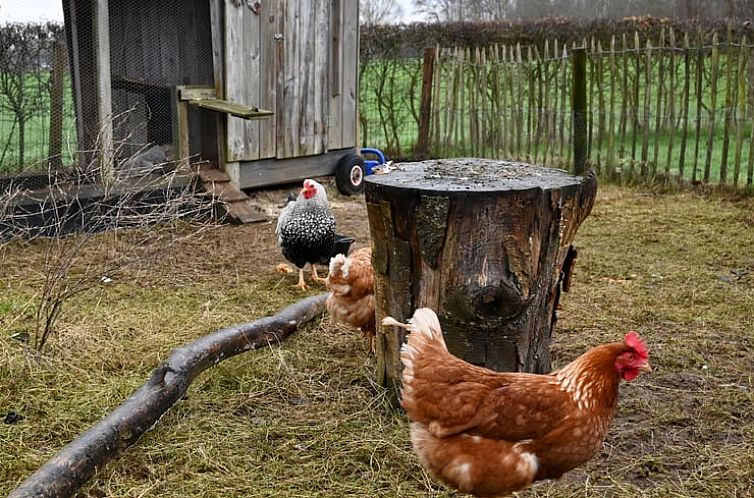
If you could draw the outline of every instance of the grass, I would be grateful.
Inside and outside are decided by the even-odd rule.
[[[35,77],[29,76],[26,81],[27,92],[33,94],[39,94],[39,102],[37,110],[28,120],[25,124],[24,164],[19,167],[18,163],[19,149],[19,127],[14,117],[7,95],[0,93],[0,175],[11,174],[31,169],[45,172],[46,160],[50,155],[49,149],[50,143],[49,131],[50,123],[50,100],[48,91],[40,87]],[[76,132],[73,106],[72,83],[67,73],[64,84],[63,131],[63,164],[70,164],[74,161],[72,151],[76,149]],[[42,71],[38,76],[46,85],[50,77],[49,71]]]
[[[746,103],[750,92],[745,77],[738,79],[738,50],[720,56],[714,108],[712,104],[711,57],[707,53],[702,62],[701,106],[697,100],[696,77],[697,63],[694,57],[689,67],[688,126],[683,173],[679,168],[683,128],[683,85],[686,74],[682,58],[674,53],[674,80],[669,75],[670,53],[657,52],[652,60],[650,82],[646,80],[645,61],[642,57],[638,77],[633,52],[617,52],[613,82],[608,55],[595,56],[588,65],[587,97],[591,111],[591,143],[589,161],[605,169],[609,134],[615,139],[614,166],[625,174],[631,169],[639,172],[644,138],[645,96],[648,92],[648,170],[662,172],[666,168],[670,133],[668,99],[673,96],[675,123],[669,172],[691,181],[695,156],[698,161],[696,180],[701,180],[705,169],[710,129],[710,108],[715,109],[709,182],[733,184],[734,157],[737,135],[735,121],[729,130],[728,173],[724,182],[720,182],[725,128],[726,94],[731,86],[731,106],[742,125],[739,186],[746,182],[748,163],[751,153],[751,103]],[[434,90],[429,152],[436,157],[455,157],[470,156],[543,162],[566,168],[571,164],[571,65],[569,59],[564,72],[559,60],[551,59],[541,64],[488,62],[482,65],[444,53]],[[360,109],[360,128],[362,143],[382,148],[391,156],[410,156],[417,141],[421,86],[421,59],[407,60],[375,60],[361,66]],[[539,124],[546,117],[552,118],[550,137]],[[628,123],[625,136],[619,131],[622,111]],[[508,145],[512,131],[520,134],[520,144]],[[600,115],[604,120],[605,137],[598,137]],[[697,126],[700,130],[699,151],[695,153]],[[662,86],[662,104],[658,109],[657,96]],[[635,158],[630,157],[635,134],[636,138]],[[658,113],[663,118],[658,131],[656,119]],[[655,164],[654,149],[657,142],[658,154]],[[544,160],[545,147],[551,157]],[[561,130],[566,140],[561,147]],[[660,76],[660,58],[663,62],[663,72]],[[729,80],[727,66],[732,68]],[[612,131],[608,131],[612,115]],[[623,59],[628,62],[624,72]]]
[[[621,405],[602,451],[591,462],[556,482],[545,482],[517,495],[521,498],[750,496],[754,491],[754,315],[754,259],[753,200],[682,193],[659,196],[643,191],[601,186],[596,206],[576,237],[579,254],[572,291],[564,296],[552,347],[555,366],[562,365],[593,345],[615,339],[633,328],[647,340],[655,372],[621,388]],[[197,378],[184,401],[173,408],[143,439],[102,470],[79,492],[82,497],[186,496],[325,497],[356,496],[444,497],[457,496],[426,477],[411,452],[405,418],[387,407],[379,388],[372,383],[372,365],[360,334],[333,325],[322,316],[281,345],[229,359]],[[273,272],[278,259],[272,224],[220,228],[200,240],[185,242],[179,251],[149,272],[114,274],[113,283],[77,297],[63,317],[59,333],[42,359],[31,354],[9,335],[31,330],[35,294],[42,277],[37,271],[47,242],[13,243],[3,247],[0,329],[0,415],[14,410],[26,417],[16,425],[0,425],[0,494],[7,494],[27,475],[125,399],[175,347],[219,328],[265,316],[302,296],[290,287],[295,277]],[[334,198],[340,230],[355,235],[360,246],[367,241],[363,200]]]
[[[440,137],[439,143],[431,140],[430,153],[437,157],[470,156],[532,161],[568,168],[571,162],[570,138],[561,146],[559,138],[562,121],[564,138],[571,136],[570,113],[571,62],[563,73],[560,60],[550,58],[542,64],[522,63],[488,63],[483,69],[466,59],[460,62],[445,53],[435,91],[431,138]],[[627,178],[629,171],[640,171],[644,113],[644,96],[649,91],[648,171],[664,172],[669,142],[668,123],[656,133],[656,115],[669,115],[668,96],[672,95],[677,126],[674,133],[670,175],[679,175],[683,89],[686,72],[681,55],[676,54],[672,89],[669,71],[670,52],[656,52],[651,61],[651,76],[648,84],[642,58],[637,77],[634,53],[618,51],[612,82],[608,55],[596,56],[590,64],[588,90],[591,110],[592,136],[589,161],[604,169],[608,150],[607,137],[598,142],[598,122],[602,114],[606,127],[613,114],[612,135],[615,139],[614,166]],[[372,60],[360,66],[360,137],[362,145],[381,148],[391,157],[412,157],[417,138],[422,79],[422,59]],[[745,104],[751,82],[738,74],[738,51],[720,54],[709,182],[720,183],[727,90],[731,84],[731,105],[743,123],[739,186],[746,182],[751,146],[751,103]],[[688,70],[690,77],[687,143],[684,161],[683,179],[692,180],[695,157],[698,162],[696,180],[702,179],[705,170],[712,96],[710,55],[706,53],[702,63],[701,107],[697,103],[696,84],[697,59],[695,51]],[[49,115],[44,109],[27,123],[25,164],[18,168],[18,130],[0,95],[0,158],[8,143],[0,169],[0,175],[31,169],[44,171],[49,145]],[[64,164],[71,164],[76,144],[70,82],[66,82],[64,129]],[[509,131],[519,126],[526,127],[532,122],[531,138],[525,129],[521,131],[521,147],[500,147],[501,131],[509,141]],[[733,184],[734,156],[737,136],[735,126],[729,132],[730,146],[727,161],[728,173],[724,183]],[[555,129],[549,139],[535,130],[544,110],[554,118]],[[628,128],[624,141],[618,129],[625,100]],[[698,151],[695,156],[695,135],[698,115],[701,131]],[[662,108],[657,109],[657,95],[661,84],[663,99]],[[460,73],[463,77],[464,94],[461,100],[458,80]],[[634,134],[637,138],[635,158],[630,158]],[[657,164],[653,164],[655,142],[659,145]],[[561,109],[563,95],[567,95],[567,105]],[[663,75],[658,71],[661,58],[663,62]],[[455,99],[450,99],[453,91],[459,92]],[[549,158],[542,158],[546,146]],[[612,108],[609,101],[612,93],[614,97]],[[727,67],[732,68],[729,82]],[[624,58],[626,88],[624,92]]]

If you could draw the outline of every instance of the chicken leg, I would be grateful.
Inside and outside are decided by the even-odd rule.
[[[300,290],[304,291],[308,289],[308,285],[305,283],[304,276],[304,268],[300,268],[299,271],[299,278],[297,283],[292,286],[300,289]]]
[[[322,278],[318,276],[317,270],[315,264],[311,264],[312,280],[316,282],[321,284],[325,284],[326,280],[326,278]]]

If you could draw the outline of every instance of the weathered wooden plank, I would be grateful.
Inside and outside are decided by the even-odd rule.
[[[501,47],[496,44],[494,48],[494,54],[493,71],[494,77],[493,82],[496,99],[496,107],[493,118],[496,122],[497,131],[496,133],[497,149],[495,157],[502,159],[509,157],[506,152],[507,147],[508,111],[506,94],[504,80],[504,73],[506,68],[505,59],[505,47]]]
[[[546,39],[544,46],[542,58],[540,60],[541,71],[540,86],[539,91],[541,96],[540,101],[541,110],[540,129],[539,135],[543,150],[541,160],[543,164],[547,164],[550,141],[550,95],[551,91],[549,77],[550,59],[549,40]]]
[[[254,107],[249,107],[235,102],[231,102],[219,99],[193,99],[188,101],[189,104],[198,107],[248,120],[261,119],[267,118],[275,114],[271,111]]]
[[[313,1],[316,27],[312,34],[313,52],[313,84],[312,88],[314,108],[310,110],[303,106],[301,112],[312,120],[311,127],[313,135],[312,146],[312,153],[317,154],[325,152],[327,148],[327,118],[329,114],[329,90],[328,81],[330,52],[329,47],[331,33],[330,28],[330,1]]]
[[[248,201],[241,200],[239,201],[231,202],[225,204],[225,210],[229,218],[235,223],[245,224],[246,223],[257,223],[269,221],[269,217]]]
[[[446,151],[453,147],[458,147],[457,143],[459,130],[459,122],[463,122],[459,118],[457,111],[459,103],[460,87],[462,84],[462,77],[463,71],[461,67],[461,61],[463,52],[459,47],[455,47],[449,56],[451,61],[449,69],[452,86],[450,89],[450,97],[447,104],[448,113],[447,124],[447,135],[445,141],[445,149]]]
[[[704,58],[703,40],[700,32],[698,40],[698,44],[695,73],[696,107],[695,122],[695,138],[693,160],[693,169],[691,177],[692,183],[696,181],[698,177],[699,157],[699,151],[701,139],[701,130],[702,126],[701,122],[703,109],[703,80]]]
[[[212,48],[213,87],[214,86],[217,98],[225,99],[224,60],[224,42],[225,38],[224,27],[224,0],[210,0],[209,6],[210,12],[210,32]],[[217,162],[218,167],[223,168],[226,161],[227,142],[225,131],[226,116],[217,114],[214,121],[215,125],[216,140]]]
[[[469,51],[469,77],[467,77],[469,105],[469,139],[471,146],[471,152],[473,156],[478,156],[478,138],[477,134],[478,130],[478,110],[477,106],[478,92],[477,88],[478,68],[478,48],[474,48]]]
[[[735,120],[736,124],[736,141],[734,161],[733,184],[737,186],[739,182],[743,147],[743,130],[747,115],[746,110],[747,93],[746,76],[748,57],[748,52],[743,48],[747,46],[747,36],[743,35],[739,49],[737,47],[738,57],[737,79]]]
[[[437,151],[437,148],[440,144],[440,138],[441,132],[440,128],[441,124],[440,98],[442,85],[441,72],[440,47],[436,44],[435,49],[436,58],[433,67],[433,79],[434,87],[432,97],[432,125],[430,131],[431,135],[433,138],[430,143],[433,150]]]
[[[59,41],[53,45],[53,60],[51,77],[50,102],[50,120],[48,156],[49,160],[49,165],[52,170],[58,170],[62,168],[63,119],[64,103],[64,76],[66,59],[65,58],[65,45]]]
[[[92,150],[87,146],[88,139],[83,118],[85,114],[82,96],[85,84],[82,78],[82,58],[83,52],[79,38],[79,32],[81,20],[77,9],[77,3],[72,0],[63,0],[64,25],[66,32],[66,40],[68,48],[69,59],[71,63],[71,72],[73,104],[75,112],[78,149],[82,151]],[[86,154],[82,152],[78,156],[79,167],[83,172],[86,162]]]
[[[527,104],[526,121],[526,137],[527,141],[526,154],[526,162],[532,162],[534,142],[534,127],[536,124],[535,81],[536,75],[532,46],[527,47],[526,69],[527,79],[526,92],[527,96],[526,100]]]
[[[332,0],[331,18],[330,25],[332,31],[330,39],[330,62],[329,73],[330,95],[327,136],[328,140],[328,149],[338,149],[342,147],[343,99],[343,75],[342,68],[344,63],[343,30],[343,0]]]
[[[665,30],[664,27],[661,31],[657,54],[658,67],[657,88],[657,97],[655,107],[655,124],[653,150],[653,154],[651,164],[651,174],[653,178],[656,174],[658,167],[659,146],[662,127],[662,121],[663,87],[665,79],[664,67],[665,57]]]
[[[517,100],[518,118],[516,130],[516,157],[519,158],[523,155],[523,145],[522,141],[523,135],[523,129],[525,125],[524,116],[524,93],[523,80],[524,68],[520,42],[516,44],[516,60]]]
[[[642,56],[641,49],[641,45],[638,30],[634,34],[634,50],[633,54],[634,62],[634,75],[632,91],[632,132],[631,155],[631,160],[629,166],[629,172],[632,176],[634,171],[639,132],[641,127],[639,110],[640,106],[640,95],[641,65]]]
[[[678,172],[679,177],[682,179],[684,175],[685,160],[686,154],[689,123],[690,85],[691,76],[690,71],[691,54],[688,33],[685,33],[683,45],[684,47],[684,81],[682,99],[681,106],[682,104],[682,131],[679,155]]]
[[[178,98],[185,101],[205,99],[222,99],[222,98],[214,86],[194,86],[196,85],[187,86],[183,86],[178,87]]]
[[[217,183],[230,182],[230,178],[227,173],[220,169],[214,167],[210,167],[206,165],[202,165],[198,170],[198,175],[200,179],[203,183]]]
[[[439,131],[439,141],[435,145],[435,153],[442,155],[447,154],[450,129],[449,125],[450,115],[450,105],[452,97],[452,69],[453,65],[452,54],[450,50],[439,47],[438,55],[439,59],[438,63],[439,67],[438,69],[440,76],[444,81],[442,88],[442,97],[443,105],[442,109],[437,111],[440,116],[441,127]]]
[[[114,155],[112,113],[112,100],[108,8],[108,0],[96,0],[94,7],[94,17],[95,73],[97,92],[97,144],[99,171],[100,176],[106,183],[114,177]]]
[[[279,74],[278,102],[279,106],[277,117],[277,145],[276,158],[294,157],[303,154],[305,150],[312,148],[313,130],[305,128],[311,123],[302,120],[301,107],[311,97],[308,93],[312,71],[311,62],[313,49],[312,45],[311,28],[314,13],[312,3],[307,2],[302,5],[300,0],[280,0],[283,28],[282,35],[283,55],[282,66],[278,68]]]
[[[727,183],[728,160],[730,145],[730,136],[733,126],[734,98],[734,91],[737,86],[737,82],[733,76],[734,61],[736,52],[733,47],[732,25],[729,22],[727,32],[727,43],[725,49],[725,83],[726,87],[725,92],[725,103],[723,133],[723,139],[720,163],[719,179],[721,184]]]
[[[567,43],[564,43],[563,46],[561,60],[561,66],[560,91],[561,95],[560,102],[559,146],[559,155],[561,159],[561,166],[567,165],[570,161],[570,154],[567,154],[565,149],[566,139],[566,125],[571,121],[566,119],[566,104],[570,96],[568,74],[568,60]]]
[[[172,119],[171,124],[173,137],[172,138],[174,159],[181,161],[188,162],[190,154],[190,143],[188,121],[188,103],[180,99],[179,94],[179,89],[175,87],[171,90],[172,100],[171,98]]]
[[[710,63],[711,67],[710,72],[710,90],[711,94],[710,98],[707,145],[703,180],[707,184],[710,179],[712,159],[714,149],[716,114],[717,116],[717,91],[719,67],[719,42],[717,33],[714,33],[713,38]]]
[[[645,64],[644,71],[645,75],[644,82],[644,93],[643,114],[641,127],[642,129],[642,138],[641,157],[640,172],[642,180],[646,180],[648,171],[648,157],[650,130],[650,119],[651,109],[650,104],[652,100],[651,96],[652,88],[652,50],[651,40],[646,40],[646,53],[644,63]]]
[[[609,178],[615,178],[615,131],[616,93],[616,63],[615,59],[616,43],[615,35],[611,36],[609,62],[609,74],[610,80],[609,107],[608,122],[606,168]]]
[[[492,65],[495,108],[493,110],[493,115],[495,131],[495,139],[496,143],[495,158],[502,158],[506,157],[503,151],[505,147],[505,130],[506,126],[505,121],[507,111],[505,107],[505,92],[501,83],[501,72],[503,65],[501,65],[501,54],[499,45],[494,45],[494,52]]]
[[[558,144],[557,139],[557,132],[558,110],[560,90],[560,83],[559,78],[561,61],[559,58],[559,40],[555,38],[553,44],[553,58],[551,62],[554,65],[552,73],[552,80],[549,85],[552,91],[552,97],[553,101],[550,110],[550,134],[548,138],[550,156],[546,160],[548,165],[558,166],[560,165],[556,150]]]
[[[249,105],[258,105],[260,94],[260,18],[243,3],[237,5],[233,2],[225,2],[225,98],[231,101]],[[254,160],[260,157],[260,126],[258,122],[245,120],[234,117],[227,117],[227,161]]]
[[[264,159],[246,162],[228,163],[226,170],[238,188],[242,189],[289,183],[306,178],[333,174],[338,161],[348,153],[352,153],[354,149],[343,149],[303,158]]]
[[[467,125],[466,121],[467,117],[465,112],[466,108],[466,72],[470,59],[470,51],[467,47],[461,50],[461,62],[459,66],[459,97],[457,101],[459,105],[457,110],[459,131],[456,141],[456,145],[462,147],[464,152],[469,149],[466,149],[467,144],[466,139],[466,129]]]
[[[669,44],[670,50],[668,51],[669,67],[669,81],[667,101],[668,101],[668,113],[666,122],[669,136],[667,149],[667,153],[664,170],[667,177],[670,173],[672,160],[672,154],[676,130],[676,116],[675,112],[676,96],[675,90],[676,78],[676,45],[675,32],[671,26],[669,33]]]
[[[487,52],[483,46],[479,51],[479,74],[477,90],[477,94],[479,97],[479,127],[478,131],[479,135],[478,139],[482,157],[487,157],[487,147],[488,143],[487,136],[487,118],[488,114],[487,107]],[[435,86],[440,87],[440,78],[435,79]],[[434,109],[437,109],[438,102]],[[435,95],[436,99],[439,91]]]
[[[596,162],[591,159],[591,155],[595,148],[593,143],[594,131],[594,112],[595,106],[594,104],[595,86],[598,81],[596,74],[596,63],[594,55],[596,51],[595,42],[595,38],[591,36],[591,42],[589,45],[585,38],[583,45],[588,51],[587,56],[589,75],[587,79],[588,83],[588,93],[587,91],[588,100],[586,117],[587,123],[587,140],[586,159],[588,163],[593,164]]]
[[[358,147],[358,130],[359,76],[359,29],[358,25],[359,13],[359,5],[358,0],[340,0],[343,19],[342,28],[342,64],[341,68],[342,82],[341,140],[340,148]]]
[[[583,174],[586,170],[586,165],[588,160],[587,137],[587,121],[586,116],[587,110],[587,75],[586,71],[587,61],[586,47],[581,47],[573,50],[572,59],[573,101],[572,117],[573,143],[573,170],[578,175]]]
[[[414,150],[414,154],[419,157],[426,157],[428,152],[431,111],[432,93],[433,87],[432,82],[434,74],[435,56],[435,47],[428,47],[424,49],[423,64],[423,72],[420,102],[420,120],[416,145]]]
[[[749,138],[749,160],[746,171],[746,187],[751,188],[754,183],[754,125],[751,128],[751,135]],[[749,99],[749,116],[754,118],[754,85],[749,85],[749,94],[747,98]],[[749,60],[749,76],[748,74],[749,81],[754,81],[754,61]],[[749,57],[752,55],[751,50],[749,50]]]
[[[628,74],[629,57],[628,44],[626,33],[622,33],[622,42],[621,49],[623,62],[622,67],[621,102],[621,109],[619,129],[620,141],[619,151],[621,160],[626,158],[626,138],[628,123],[628,103],[630,99],[629,89]],[[625,167],[621,165],[621,176],[623,176]]]
[[[596,151],[596,168],[598,175],[602,170],[602,164],[605,160],[602,156],[603,141],[605,140],[606,114],[605,85],[604,82],[604,53],[602,47],[601,41],[597,41],[596,79],[598,108],[597,142]]]

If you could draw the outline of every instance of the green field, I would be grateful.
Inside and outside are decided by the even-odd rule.
[[[45,171],[47,167],[46,161],[49,156],[50,131],[50,117],[49,72],[43,72],[34,77],[30,76],[25,80],[26,93],[35,96],[28,105],[21,106],[29,116],[25,123],[23,164],[19,164],[19,146],[20,132],[18,123],[7,95],[0,91],[0,175],[7,175],[27,171]],[[75,124],[70,80],[67,76],[64,83],[63,130],[63,164],[70,164],[77,147]]]
[[[711,184],[720,181],[727,130],[728,142],[726,183],[731,184],[737,161],[739,172],[739,185],[747,179],[753,144],[751,82],[746,75],[748,60],[735,51],[719,58],[714,72],[711,57],[703,58],[699,67],[695,58],[686,67],[675,53],[656,54],[647,67],[646,59],[640,57],[638,67],[633,53],[609,57],[593,57],[587,66],[587,96],[589,104],[590,162],[599,169],[620,172],[624,177],[633,172],[648,171],[669,172],[689,180],[703,178],[707,167]],[[434,78],[429,152],[435,156],[477,156],[533,161],[565,167],[571,163],[571,101],[572,71],[570,59],[515,63],[495,61],[473,62],[445,52]],[[361,138],[366,145],[383,147],[391,156],[410,156],[417,141],[421,87],[421,60],[374,60],[362,67],[361,92]],[[681,162],[681,147],[685,135],[685,153]],[[646,139],[646,162],[641,158]],[[713,96],[712,73],[716,76]],[[672,149],[667,158],[672,135]]]
[[[633,54],[618,54],[615,59],[594,56],[588,66],[588,85],[590,145],[589,161],[595,168],[625,181],[634,179],[639,172],[645,181],[655,172],[697,181],[708,175],[709,183],[720,183],[723,164],[728,169],[724,183],[732,184],[738,168],[738,186],[745,184],[752,176],[752,162],[754,102],[750,99],[752,81],[745,76],[750,61],[734,52],[718,56],[717,69],[713,71],[713,58],[691,59],[687,68],[678,56],[659,53],[649,60],[648,72],[645,59],[635,59]],[[436,71],[429,138],[429,154],[435,157],[474,156],[527,161],[568,168],[571,163],[571,59],[548,59],[543,62],[470,61],[445,52]],[[419,59],[373,60],[362,64],[360,80],[360,144],[383,149],[391,158],[412,159],[418,135],[423,62]],[[19,165],[18,127],[8,109],[7,98],[0,93],[0,175],[29,170],[45,170],[49,147],[49,99],[44,100],[39,110],[26,124],[24,164]],[[77,145],[69,84],[66,80],[64,116],[64,164],[70,164]],[[712,74],[717,75],[713,98]],[[726,129],[728,145],[727,158],[724,148]],[[681,145],[685,138],[685,151],[681,161]],[[646,161],[641,160],[646,146]]]

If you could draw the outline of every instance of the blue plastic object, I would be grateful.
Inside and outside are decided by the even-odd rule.
[[[381,150],[374,148],[362,148],[360,151],[361,155],[364,156],[364,167],[367,176],[373,174],[374,168],[383,164],[386,162],[386,158],[384,154]],[[368,159],[366,156],[368,155],[377,157],[377,159]]]

